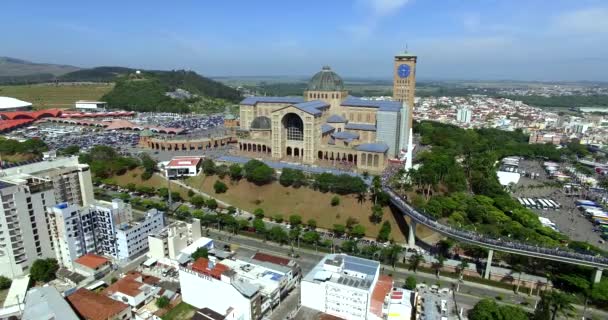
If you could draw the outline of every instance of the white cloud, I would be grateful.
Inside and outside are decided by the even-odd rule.
[[[358,24],[341,27],[342,30],[351,35],[356,40],[363,40],[369,38],[374,32],[376,28],[382,19],[397,12],[410,2],[410,0],[360,0],[355,4],[366,14],[361,20],[362,22]]]
[[[588,8],[566,13],[560,15],[555,18],[554,25],[559,31],[567,33],[589,34],[608,33],[608,8]]]
[[[364,5],[370,9],[371,9],[373,14],[377,16],[384,16],[389,15],[397,11],[407,4],[410,0],[362,0]]]

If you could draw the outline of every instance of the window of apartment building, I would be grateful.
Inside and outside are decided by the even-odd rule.
[[[27,197],[26,200],[27,203],[31,203],[31,197]]]

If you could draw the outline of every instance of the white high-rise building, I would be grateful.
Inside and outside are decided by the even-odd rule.
[[[144,217],[134,222],[131,206],[118,199],[114,199],[111,203],[100,201],[93,205],[83,207],[62,203],[48,209],[50,227],[57,260],[63,266],[69,269],[73,269],[73,261],[83,255],[90,253],[100,254],[119,260],[125,260],[148,249],[147,236],[160,230],[164,224],[163,213],[153,209],[147,212]]]
[[[47,206],[52,206],[58,203],[66,202],[72,204],[77,204],[82,206],[86,206],[94,203],[94,194],[90,170],[88,165],[78,163],[78,156],[56,158],[53,154],[45,160],[11,167],[0,170],[0,177],[9,177],[15,175],[29,175],[47,179],[52,181],[56,202]]]
[[[472,111],[470,108],[464,107],[459,107],[457,110],[456,120],[461,123],[470,123],[471,121],[472,115]]]
[[[55,257],[52,246],[45,211],[46,205],[55,205],[55,196],[52,183],[50,180],[22,174],[16,174],[0,179],[0,196],[2,203],[0,207],[0,275],[13,278],[29,273],[29,269],[34,261],[41,258],[51,258]]]

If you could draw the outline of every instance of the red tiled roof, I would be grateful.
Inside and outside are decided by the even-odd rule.
[[[23,125],[29,124],[35,121],[34,119],[18,119],[16,120],[0,120],[0,131],[9,130],[16,128]]]
[[[83,318],[87,320],[105,320],[110,319],[125,310],[125,309],[130,307],[125,304],[107,297],[90,291],[83,288],[82,287],[67,297],[68,301],[77,313]]]
[[[230,268],[220,263],[215,264],[212,269],[209,269],[209,260],[201,257],[194,262],[191,268],[192,270],[212,277],[220,280],[222,273],[230,269]]]
[[[126,275],[111,285],[102,292],[105,294],[112,294],[116,292],[119,292],[125,295],[129,296],[134,297],[140,294],[141,292],[140,288],[144,285],[140,280],[141,274],[133,273]]]
[[[185,157],[181,157],[179,158],[175,158],[170,161],[168,165],[169,166],[175,167],[184,166],[197,166],[201,159],[198,157],[191,157],[187,158]]]
[[[276,264],[284,266],[288,266],[290,262],[290,260],[289,259],[276,256],[264,253],[258,252],[253,257],[253,259],[257,260]]]
[[[387,275],[380,275],[372,293],[372,299],[370,307],[370,311],[379,317],[382,317],[382,308],[386,295],[390,292],[392,288],[393,282],[391,277]]]
[[[82,265],[92,269],[96,269],[101,266],[109,262],[109,259],[105,258],[105,257],[93,254],[87,254],[82,256],[75,260],[73,261],[75,262]]]
[[[62,111],[58,109],[44,109],[46,110],[32,111],[18,111],[4,112],[0,112],[0,117],[3,119],[13,120],[24,119],[32,119],[36,120],[45,117],[57,117],[61,115]]]

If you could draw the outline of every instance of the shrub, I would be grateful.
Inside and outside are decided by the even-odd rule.
[[[256,208],[253,213],[256,218],[259,219],[263,219],[264,217],[264,210],[261,208]]]
[[[409,290],[413,290],[416,288],[417,282],[416,278],[412,276],[408,276],[406,279],[404,286],[404,288]]]
[[[0,276],[0,290],[2,290],[9,289],[11,285],[12,281],[12,280],[4,276]]]
[[[228,188],[224,182],[217,180],[214,184],[213,186],[215,193],[219,194],[221,193],[225,193],[228,189]]]
[[[333,196],[331,200],[331,206],[338,206],[340,204],[340,200],[339,196],[335,195],[337,196]]]

